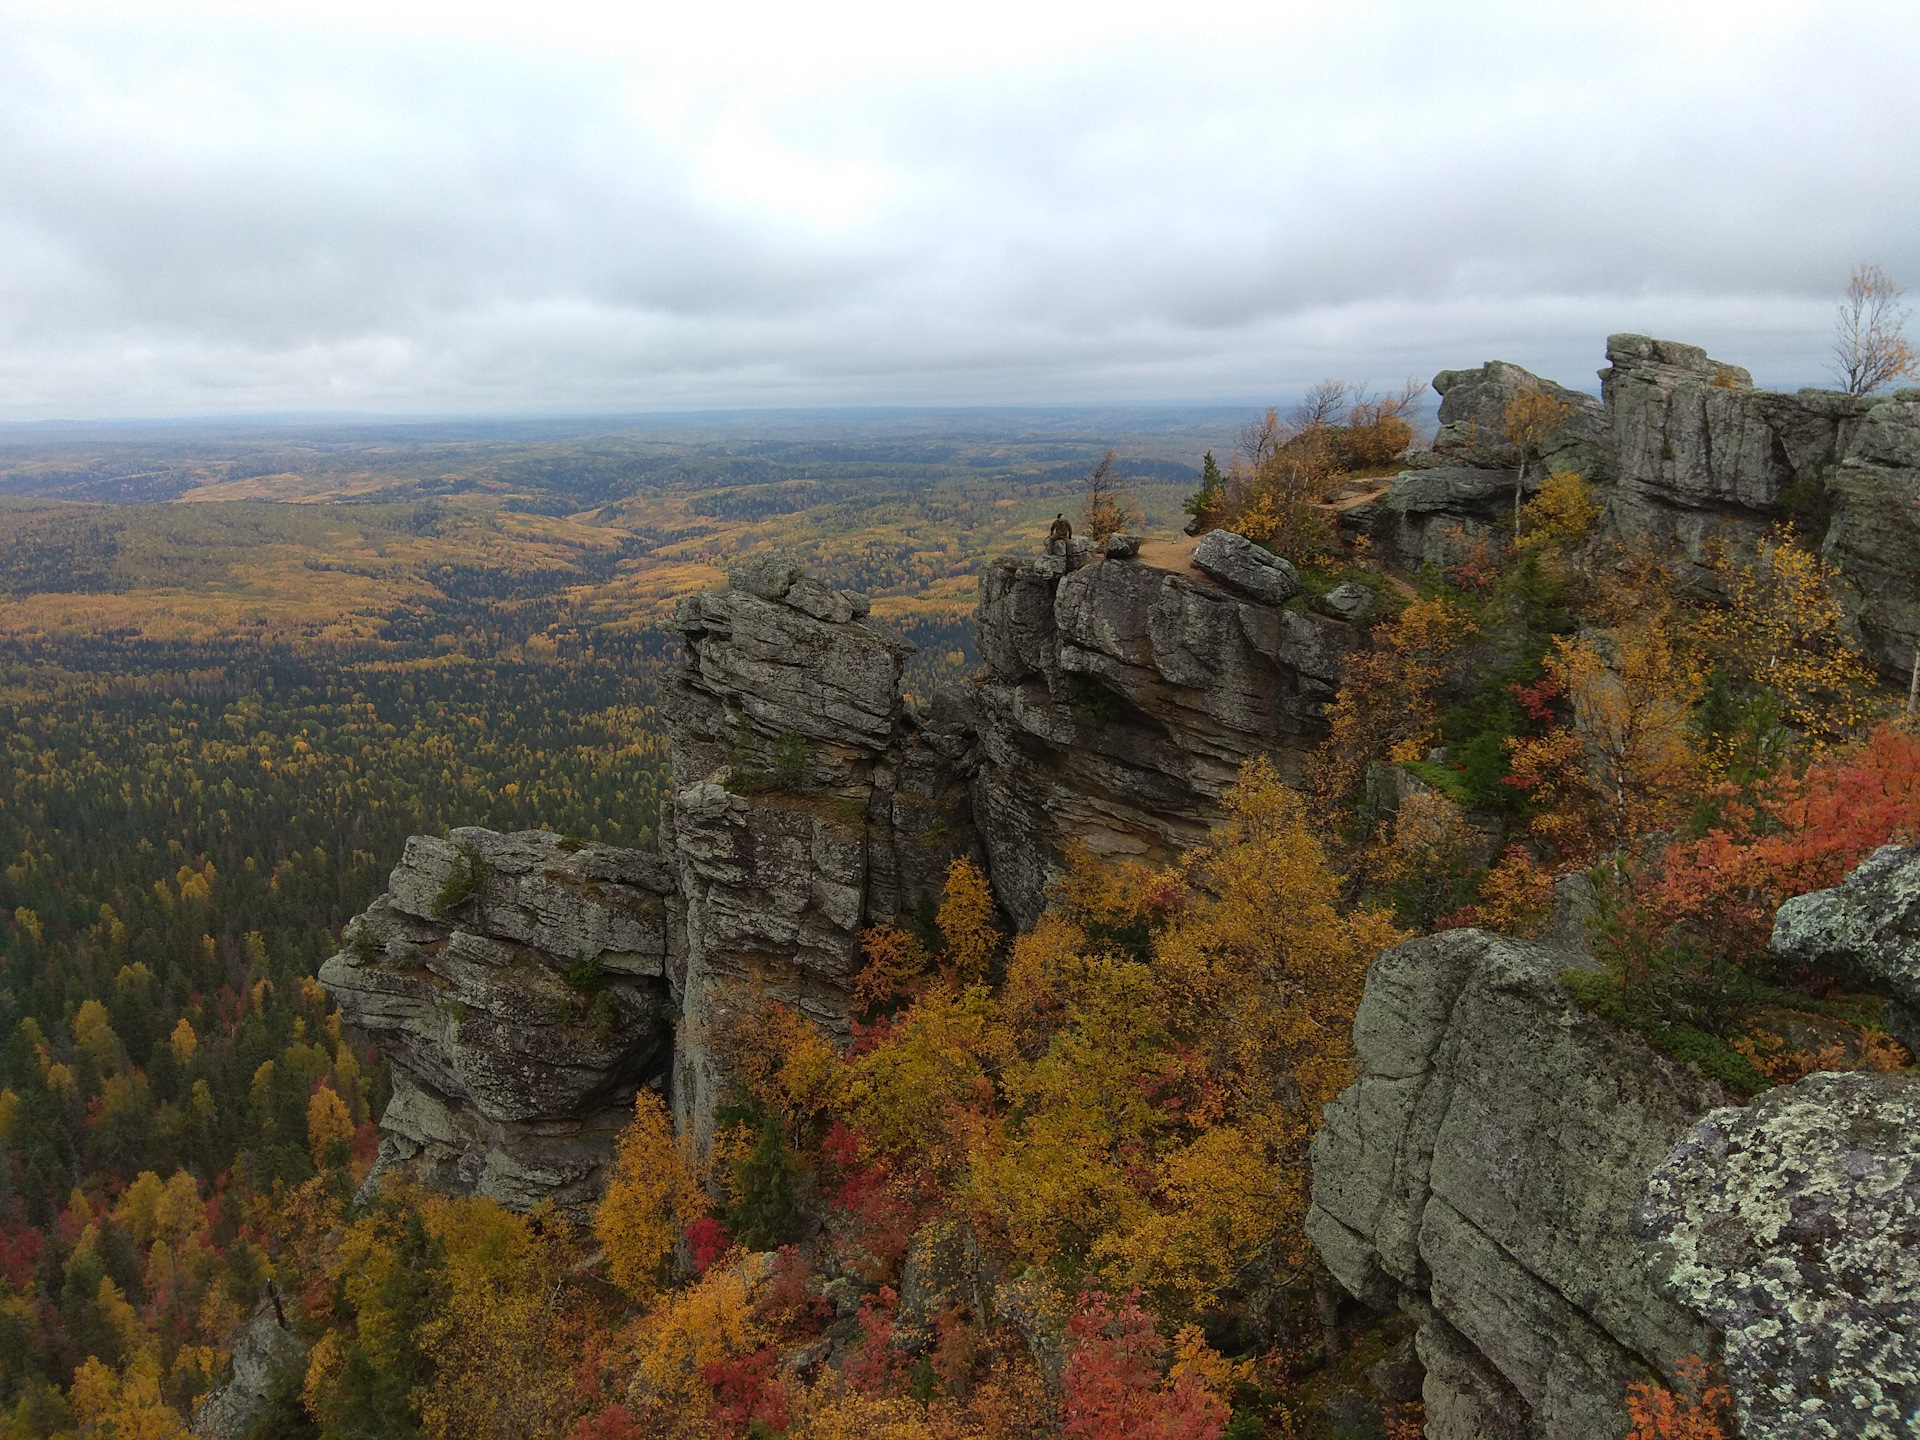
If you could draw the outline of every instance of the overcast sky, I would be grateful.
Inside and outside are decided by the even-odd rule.
[[[1324,375],[1384,383],[1498,357],[1589,387],[1609,331],[1639,330],[1700,343],[1777,385],[1821,379],[1837,295],[1856,261],[1877,261],[1920,292],[1920,4],[1678,0],[1157,5],[598,6],[381,3],[37,6],[0,3],[0,418],[23,419],[304,412],[529,413],[827,404],[952,404],[1284,398]]]

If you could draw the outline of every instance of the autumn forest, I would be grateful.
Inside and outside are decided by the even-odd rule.
[[[179,1436],[230,1371],[235,1330],[268,1305],[305,1346],[247,1432],[263,1436],[990,1440],[1421,1435],[1412,1395],[1348,1426],[1328,1403],[1402,1345],[1413,1325],[1345,1300],[1306,1239],[1310,1151],[1322,1109],[1354,1079],[1353,1015],[1373,956],[1406,938],[1469,925],[1521,938],[1581,925],[1596,964],[1565,979],[1585,1007],[1744,1098],[1817,1071],[1909,1068],[1880,1003],[1768,952],[1773,909],[1920,829],[1920,733],[1846,625],[1817,510],[1784,506],[1757,543],[1712,545],[1696,566],[1610,532],[1594,486],[1545,462],[1556,402],[1536,393],[1506,415],[1524,469],[1496,524],[1454,536],[1442,562],[1402,566],[1344,517],[1381,492],[1428,424],[1420,393],[1327,384],[1297,409],[891,434],[867,446],[793,426],[726,449],[706,435],[227,439],[191,451],[88,438],[9,453],[0,523],[0,1142],[0,1424],[15,1438]],[[662,1096],[643,1089],[599,1205],[578,1215],[432,1193],[398,1176],[364,1187],[391,1081],[379,1049],[347,1031],[315,976],[414,836],[470,824],[655,850],[670,782],[658,679],[679,653],[664,624],[676,596],[720,584],[737,556],[786,550],[917,646],[904,683],[916,704],[973,670],[976,577],[995,552],[1034,554],[1061,509],[1090,537],[1230,529],[1293,564],[1300,608],[1354,586],[1356,646],[1301,773],[1247,763],[1208,841],[1159,866],[1068,850],[1039,923],[1017,933],[976,864],[955,860],[931,913],[870,918],[848,1045],[783,1005],[753,1006],[713,1038],[734,1083],[707,1154],[676,1134]],[[1690,1394],[1646,1386],[1628,1401],[1644,1435],[1717,1435],[1726,1398],[1706,1371]],[[998,1299],[969,1299],[964,1277],[992,1271]]]

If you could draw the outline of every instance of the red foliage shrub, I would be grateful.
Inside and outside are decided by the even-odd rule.
[[[1863,744],[1829,755],[1797,775],[1784,770],[1762,781],[1749,796],[1723,792],[1723,824],[1700,839],[1670,845],[1656,866],[1635,879],[1622,921],[1628,929],[1656,933],[1676,924],[1714,939],[1719,948],[1733,955],[1758,953],[1766,947],[1774,911],[1786,898],[1834,885],[1879,846],[1920,836],[1920,738],[1903,729],[1882,725]]]
[[[643,1440],[643,1430],[623,1405],[610,1404],[593,1416],[581,1417],[567,1433],[565,1440]]]
[[[35,1283],[35,1271],[46,1239],[38,1229],[28,1227],[11,1237],[0,1235],[0,1276],[21,1293],[31,1294]]]
[[[907,1368],[905,1357],[893,1347],[894,1325],[893,1313],[898,1303],[897,1293],[890,1287],[882,1287],[877,1305],[872,1297],[863,1300],[859,1314],[860,1338],[849,1350],[843,1373],[848,1385],[861,1394],[876,1397],[897,1393],[903,1386]]]
[[[1627,1440],[1724,1440],[1736,1432],[1731,1394],[1725,1384],[1714,1378],[1710,1367],[1697,1356],[1686,1356],[1677,1363],[1680,1389],[1672,1392],[1649,1382],[1636,1382],[1629,1387],[1625,1403],[1635,1425]]]
[[[1151,1317],[1139,1307],[1137,1291],[1129,1294],[1117,1311],[1102,1292],[1088,1291],[1067,1326],[1071,1353],[1064,1379],[1063,1434],[1076,1440],[1213,1440],[1222,1434],[1228,1418],[1227,1408],[1190,1373],[1170,1383],[1162,1375],[1166,1348]]]
[[[709,1363],[702,1371],[714,1394],[713,1422],[716,1434],[728,1440],[743,1436],[758,1422],[774,1431],[784,1431],[790,1424],[789,1401],[784,1387],[774,1376],[778,1356],[771,1346],[733,1360]]]
[[[685,1232],[694,1267],[698,1274],[703,1274],[730,1250],[731,1242],[722,1224],[712,1217],[702,1217],[688,1224]]]

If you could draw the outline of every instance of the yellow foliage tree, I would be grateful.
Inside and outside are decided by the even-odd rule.
[[[665,1298],[623,1338],[633,1364],[629,1403],[637,1412],[692,1423],[673,1433],[705,1433],[695,1428],[710,1406],[711,1396],[703,1374],[706,1366],[734,1359],[760,1347],[769,1338],[754,1314],[753,1303],[763,1261],[753,1256],[737,1265],[712,1267],[694,1286]]]
[[[1727,595],[1726,605],[1707,612],[1700,620],[1697,633],[1713,655],[1746,682],[1777,696],[1786,722],[1818,740],[1838,739],[1864,725],[1876,713],[1875,674],[1847,632],[1845,617],[1833,593],[1837,572],[1816,554],[1797,543],[1784,526],[1764,537],[1750,561],[1722,551],[1713,566]]]
[[[1436,698],[1458,645],[1477,630],[1473,619],[1456,603],[1442,596],[1409,604],[1393,624],[1376,629],[1371,650],[1351,656],[1339,693],[1329,711],[1330,733],[1309,762],[1307,780],[1317,802],[1328,809],[1345,801],[1359,786],[1368,762],[1387,754],[1397,760],[1419,759],[1436,716]]]
[[[121,1043],[111,1024],[107,1010],[100,1001],[90,999],[82,1002],[75,1016],[72,1027],[75,1045],[91,1054],[103,1071],[109,1071],[117,1067]]]
[[[549,1211],[524,1217],[480,1196],[433,1202],[429,1224],[445,1246],[446,1305],[422,1327],[417,1343],[434,1359],[434,1377],[420,1404],[421,1432],[431,1440],[518,1440],[522,1437],[556,1435],[578,1405],[572,1370],[579,1336],[562,1301],[572,1256],[565,1225]]]
[[[1110,448],[1095,465],[1088,478],[1086,495],[1081,514],[1081,532],[1097,547],[1113,534],[1138,525],[1143,517],[1118,480],[1116,452]]]
[[[170,1046],[177,1062],[183,1066],[191,1062],[195,1055],[198,1047],[198,1039],[193,1027],[187,1018],[183,1016],[177,1022],[170,1036]]]
[[[76,1427],[73,1436],[87,1440],[174,1440],[189,1433],[180,1415],[162,1399],[158,1358],[148,1349],[136,1354],[119,1377],[97,1358],[90,1357],[76,1369],[68,1402]]]
[[[1522,550],[1543,550],[1575,544],[1587,535],[1600,517],[1603,507],[1594,499],[1590,488],[1578,473],[1557,471],[1547,476],[1536,495],[1521,506],[1523,528],[1515,544]]]
[[[595,1210],[591,1228],[605,1250],[609,1277],[635,1300],[644,1303],[655,1294],[677,1238],[686,1224],[707,1212],[707,1197],[696,1180],[689,1146],[675,1137],[666,1107],[651,1090],[642,1090],[636,1099],[635,1116],[619,1137],[604,1196]]]
[[[1503,434],[1519,450],[1519,462],[1514,501],[1515,537],[1522,534],[1524,483],[1529,458],[1573,416],[1574,406],[1549,394],[1535,384],[1507,400],[1503,413]]]
[[[946,942],[941,967],[960,984],[968,984],[984,979],[1001,938],[994,924],[995,906],[986,875],[969,859],[962,857],[951,861],[936,922]]]
[[[1324,1104],[1351,1079],[1350,1024],[1367,961],[1400,934],[1382,912],[1340,905],[1340,883],[1312,834],[1303,800],[1258,759],[1226,797],[1227,824],[1176,873],[1137,870],[1118,880],[1100,878],[1081,849],[1053,907],[1030,933],[1015,939],[1002,992],[937,986],[898,1021],[884,1041],[856,1060],[856,1122],[875,1147],[943,1180],[982,1233],[1030,1264],[1094,1265],[1116,1286],[1141,1285],[1176,1309],[1201,1309],[1262,1252],[1284,1265],[1305,1258],[1306,1146]]]
[[[1602,834],[1606,842],[1619,846],[1651,830],[1668,829],[1678,823],[1706,780],[1705,762],[1690,723],[1705,680],[1667,627],[1652,623],[1614,632],[1611,655],[1603,654],[1595,640],[1559,637],[1545,667],[1568,700],[1594,792],[1603,813]]]
[[[313,1093],[309,1102],[307,1121],[308,1146],[316,1168],[326,1169],[330,1162],[330,1151],[336,1142],[351,1142],[355,1128],[347,1107],[330,1085],[322,1084]]]

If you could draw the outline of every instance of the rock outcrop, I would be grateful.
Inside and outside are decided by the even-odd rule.
[[[1654,1273],[1676,1300],[1724,1334],[1724,1367],[1745,1440],[1796,1440],[1920,1434],[1920,1122],[1920,1076],[1823,1073],[1769,1092],[1744,1109],[1717,1109],[1701,1120],[1651,1177],[1638,1220]]]
[[[269,1298],[234,1334],[229,1381],[206,1395],[195,1411],[191,1433],[209,1440],[242,1440],[281,1389],[290,1386],[297,1388],[305,1373],[310,1347],[287,1327],[278,1302]]]
[[[596,1197],[612,1137],[630,1116],[637,1087],[663,1081],[670,1047],[667,971],[682,950],[680,909],[673,867],[658,856],[596,844],[574,845],[547,831],[506,834],[468,827],[441,839],[413,836],[383,895],[347,928],[344,947],[318,973],[349,1026],[378,1045],[391,1065],[393,1093],[381,1121],[382,1143],[375,1173],[401,1166],[424,1182],[453,1193],[481,1193],[523,1209],[545,1198],[575,1208]]]
[[[1845,981],[1894,994],[1909,1012],[1920,1010],[1920,848],[1891,845],[1880,848],[1845,878],[1841,885],[1790,899],[1777,910],[1770,945],[1781,956],[1833,973]]]
[[[737,1007],[779,1001],[808,1015],[832,1035],[848,1035],[847,997],[862,962],[859,932],[870,924],[919,909],[938,894],[952,858],[977,854],[963,764],[973,742],[965,716],[944,703],[924,717],[909,714],[900,696],[901,663],[911,648],[871,619],[865,597],[825,588],[790,562],[775,557],[740,567],[725,590],[686,597],[675,614],[686,657],[668,676],[664,698],[674,778],[671,842],[686,923],[686,947],[670,978],[682,1017],[672,1088],[676,1120],[704,1146],[726,1083],[720,1041]]]
[[[1314,1186],[1308,1231],[1333,1274],[1352,1294],[1380,1305],[1398,1303],[1423,1321],[1417,1336],[1432,1440],[1474,1440],[1484,1436],[1598,1438],[1626,1433],[1625,1389],[1636,1380],[1672,1377],[1681,1357],[1712,1352],[1710,1328],[1655,1285],[1643,1267],[1632,1219],[1647,1177],[1702,1114],[1725,1099],[1718,1088],[1578,1008],[1556,976],[1592,963],[1578,952],[1516,942],[1478,931],[1455,930],[1384,951],[1370,971],[1354,1031],[1363,1077],[1328,1108],[1313,1150]]]
[[[1059,561],[1000,559],[984,572],[977,623],[982,667],[969,697],[980,748],[972,770],[974,809],[997,896],[1018,924],[1032,924],[1069,843],[1080,842],[1099,856],[1165,860],[1202,839],[1218,816],[1217,799],[1249,758],[1266,754],[1290,774],[1319,737],[1347,655],[1362,638],[1349,623],[1281,604],[1295,587],[1291,567],[1219,531],[1199,541],[1191,568],[1114,557],[1067,573]]]
[[[1580,473],[1606,502],[1605,532],[1626,543],[1653,543],[1697,589],[1713,591],[1715,548],[1749,549],[1771,526],[1789,518],[1822,536],[1822,554],[1839,569],[1844,608],[1868,654],[1889,674],[1905,673],[1920,637],[1920,589],[1910,559],[1920,545],[1920,389],[1862,398],[1809,388],[1792,395],[1757,389],[1746,370],[1713,359],[1698,347],[1631,334],[1610,336],[1599,401],[1502,362],[1437,375],[1440,427],[1432,449],[1408,453],[1405,470],[1380,500],[1347,515],[1403,567],[1453,562],[1465,542],[1510,526],[1518,452],[1503,437],[1505,405],[1517,394],[1537,387],[1571,407],[1569,417],[1531,463],[1528,488],[1553,469]]]
[[[1521,458],[1518,448],[1505,438],[1507,402],[1525,391],[1539,389],[1567,407],[1568,418],[1529,459],[1524,492],[1531,494],[1548,472],[1573,471],[1598,484],[1611,476],[1611,419],[1602,402],[1508,363],[1492,361],[1474,370],[1442,370],[1432,382],[1441,399],[1436,437],[1430,449],[1410,451],[1404,459],[1408,467],[1384,496],[1349,519],[1369,530],[1381,550],[1407,569],[1454,562],[1462,540],[1510,529]]]

